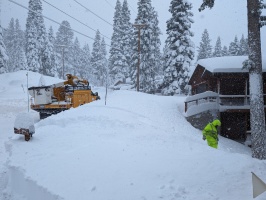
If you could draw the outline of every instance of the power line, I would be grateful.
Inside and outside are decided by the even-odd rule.
[[[93,12],[83,5],[77,1],[76,0],[72,0],[74,1],[82,7],[86,9],[87,11],[91,12],[91,13],[99,18],[108,24],[113,27],[113,25],[98,15]]]
[[[42,1],[56,9],[61,12],[73,19],[83,25],[96,32],[98,31],[90,27],[86,24],[75,18],[63,11],[50,3],[45,0],[42,0]],[[110,40],[112,40],[110,38],[100,33],[102,36]]]
[[[110,5],[113,9],[115,9],[113,5],[109,2],[106,0],[105,1],[106,3]]]
[[[59,25],[69,29],[69,30],[73,30],[72,31],[77,33],[94,41],[95,41],[94,38],[93,38],[82,33],[72,28],[66,27],[68,26],[63,25],[60,23],[50,18],[43,15],[42,15],[43,17]],[[11,2],[23,8],[36,14],[40,14],[38,13],[37,12],[30,9],[12,0],[8,0]],[[112,47],[111,46],[106,44],[106,46]]]

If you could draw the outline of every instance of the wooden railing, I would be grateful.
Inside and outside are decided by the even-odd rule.
[[[245,106],[250,105],[250,96],[248,95],[219,95],[218,93],[210,92],[212,91],[208,91],[203,93],[187,97],[186,101],[185,102],[185,112],[187,112],[187,111],[191,106],[198,105],[205,103],[215,103],[215,102],[220,106],[237,106],[237,107],[241,106]]]

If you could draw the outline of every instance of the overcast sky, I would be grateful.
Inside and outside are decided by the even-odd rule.
[[[194,41],[195,46],[199,46],[202,33],[206,27],[209,32],[213,47],[219,35],[221,37],[222,45],[229,45],[236,35],[240,39],[243,33],[246,38],[247,36],[247,15],[246,0],[216,0],[215,7],[211,10],[208,9],[202,12],[198,12],[198,8],[203,0],[193,0],[194,23],[192,29],[195,35],[192,40]],[[91,29],[77,22],[44,2],[43,3],[43,14],[48,17],[60,23],[64,20],[68,20],[70,23],[72,28],[94,39],[95,33],[92,29],[99,29],[101,33],[106,36],[105,40],[107,44],[110,44],[110,40],[112,33],[112,23],[116,1],[117,0],[75,0],[77,1],[90,10],[88,11],[73,0],[45,0],[48,2],[84,23],[91,28]],[[2,26],[7,27],[9,22],[12,17],[19,19],[23,30],[24,29],[27,16],[27,10],[7,0],[2,0],[1,18]],[[170,18],[170,14],[168,11],[171,0],[152,0],[152,4],[158,13],[159,17],[160,27],[162,32],[161,41],[163,45],[166,38],[166,21]],[[131,9],[131,21],[134,22],[137,10],[137,0],[128,0],[130,11]],[[93,40],[75,33],[75,37],[77,35],[82,45],[87,42],[91,47]],[[45,21],[47,28],[52,25],[55,33],[60,25],[45,19]],[[263,52],[266,52],[263,47],[266,46],[266,27],[262,29],[262,44]],[[13,0],[27,7],[29,0]],[[90,11],[94,12],[98,17],[92,14]]]

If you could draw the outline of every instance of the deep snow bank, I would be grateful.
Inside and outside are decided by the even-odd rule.
[[[95,199],[99,200],[112,199],[178,199],[182,198],[189,199],[250,199],[251,192],[250,171],[252,170],[261,173],[261,169],[265,169],[265,163],[251,159],[248,148],[231,141],[221,138],[220,150],[211,149],[202,141],[200,131],[192,127],[178,110],[178,105],[185,99],[177,97],[165,97],[149,95],[130,91],[115,91],[109,95],[106,107],[103,101],[94,102],[50,117],[36,124],[36,133],[33,140],[27,143],[17,136],[13,136],[10,142],[12,149],[12,155],[8,164],[12,173],[19,173],[11,170],[18,168],[31,183],[36,183],[36,191],[47,191],[51,198],[74,199]],[[16,176],[10,176],[11,182]],[[223,189],[226,184],[229,189]]]
[[[24,71],[11,74],[6,78],[0,75],[0,85],[6,89],[0,91],[1,110],[0,114],[1,126],[4,130],[8,130],[10,135],[6,145],[8,159],[6,163],[8,176],[2,176],[6,186],[6,200],[20,200],[39,199],[44,195],[46,199],[80,199],[111,200],[162,199],[198,199],[211,200],[240,199],[247,200],[252,198],[251,171],[255,172],[262,180],[266,180],[265,171],[265,161],[254,160],[250,156],[250,149],[244,146],[221,137],[218,150],[209,148],[201,138],[201,132],[190,125],[183,116],[184,97],[166,97],[150,95],[129,91],[116,91],[109,94],[106,107],[103,100],[86,105],[64,112],[41,121],[36,124],[36,133],[30,142],[25,142],[23,137],[13,134],[12,125],[7,123],[15,119],[16,112],[27,111],[27,97],[20,86],[21,82],[25,83]],[[40,75],[32,73],[32,85],[38,84]],[[95,89],[104,100],[104,89]],[[264,199],[266,194],[263,194],[256,199]]]

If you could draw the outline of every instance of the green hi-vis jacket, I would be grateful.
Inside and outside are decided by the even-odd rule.
[[[203,130],[202,132],[203,134],[203,138],[204,136],[207,140],[208,145],[214,148],[217,148],[218,146],[218,132],[216,127],[221,124],[217,124],[216,122],[218,121],[214,120],[213,122],[208,124]]]

